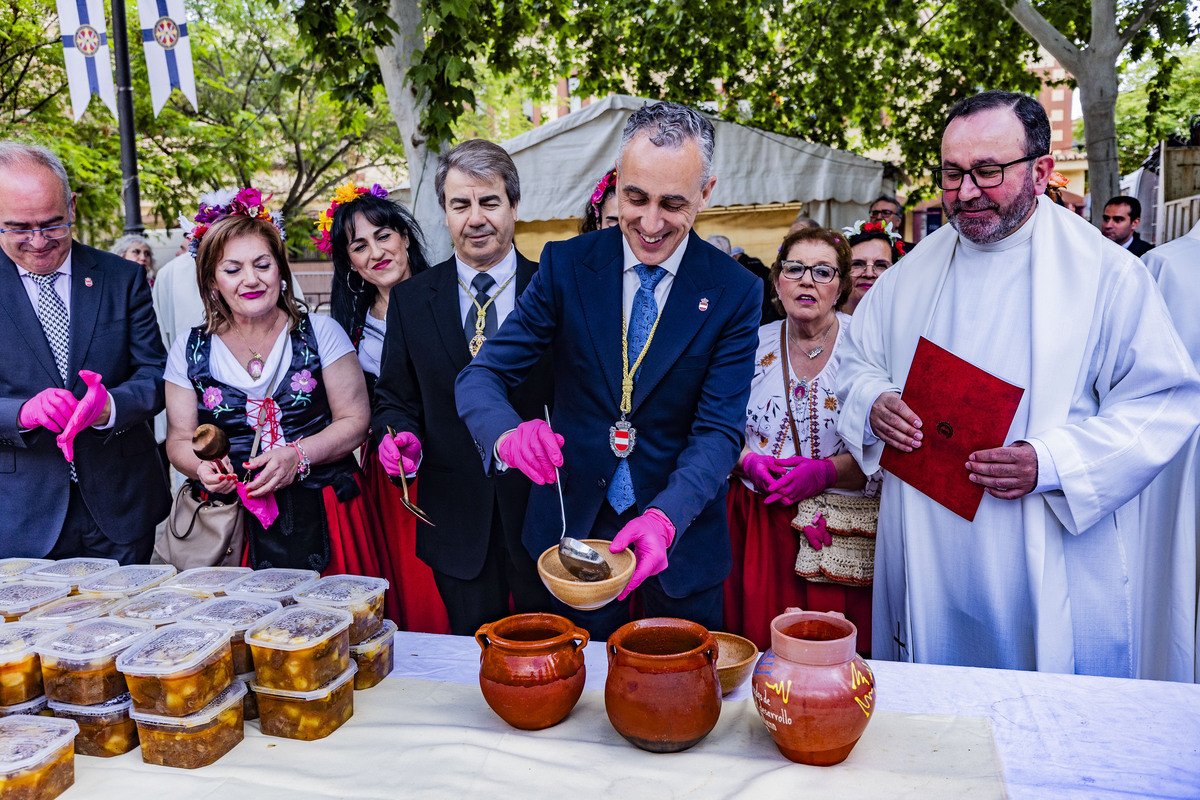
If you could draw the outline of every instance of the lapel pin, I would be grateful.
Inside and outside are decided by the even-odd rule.
[[[93,281],[90,277],[86,277],[84,283],[86,287],[92,287],[93,285]]]
[[[704,312],[708,310],[709,304],[709,300],[706,298],[702,298],[699,302],[698,309],[699,307],[699,311]]]

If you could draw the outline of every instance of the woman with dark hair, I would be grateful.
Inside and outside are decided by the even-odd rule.
[[[408,209],[388,199],[386,191],[377,184],[369,189],[348,184],[338,188],[330,208],[319,217],[316,247],[331,254],[334,268],[331,296],[331,316],[350,336],[366,381],[369,396],[373,396],[380,369],[390,293],[394,286],[429,268],[423,251],[421,230]],[[379,511],[386,548],[394,574],[388,576],[398,602],[400,618],[396,620],[402,630],[449,633],[449,621],[429,567],[415,556],[415,517],[401,505],[402,492],[391,484],[379,461],[374,438],[369,437],[361,455],[368,496]],[[415,497],[415,483],[410,486],[410,497]]]
[[[618,224],[617,200],[615,196],[616,188],[616,170],[612,169],[605,173],[598,182],[585,208],[583,221],[580,228],[581,234],[612,227]]]
[[[352,454],[368,435],[369,407],[362,375],[347,335],[331,320],[308,312],[293,296],[294,282],[282,238],[282,217],[269,213],[258,191],[244,188],[223,208],[202,207],[192,234],[197,246],[197,278],[206,321],[173,343],[165,372],[168,422],[167,451],[173,466],[211,495],[238,496],[248,509],[248,562],[253,568],[282,567],[311,569],[327,573],[389,577],[390,567],[375,509],[363,501],[363,476]],[[230,454],[219,462],[200,460],[193,451],[192,436],[198,424],[216,425],[229,436]],[[385,593],[385,613],[397,617],[397,606]]]
[[[863,297],[882,273],[896,263],[904,254],[904,244],[899,234],[893,231],[891,223],[871,222],[860,220],[853,226],[844,228],[843,232],[848,238],[851,249],[851,272],[852,288],[848,297],[839,307],[839,311],[851,316]]]
[[[871,595],[870,580],[862,570],[873,566],[873,538],[830,534],[842,530],[846,507],[862,502],[868,481],[837,433],[838,407],[836,393],[839,361],[849,319],[834,310],[851,292],[850,248],[844,235],[824,228],[801,228],[785,237],[769,276],[783,320],[761,326],[747,412],[745,444],[728,497],[730,535],[735,565],[725,585],[725,623],[728,630],[746,636],[763,649],[770,645],[770,620],[790,606],[817,611],[840,611],[858,627],[858,649],[869,651]]]

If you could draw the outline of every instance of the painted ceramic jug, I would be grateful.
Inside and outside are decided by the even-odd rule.
[[[589,640],[589,633],[562,616],[545,613],[530,613],[512,616],[481,626],[474,636],[481,647],[480,686],[486,702],[505,722],[519,729],[536,730],[552,726],[563,720],[579,700],[585,683],[585,669],[583,649]]]
[[[847,757],[863,733],[875,708],[875,679],[869,667],[855,652],[857,633],[856,627],[840,614],[790,610],[771,621],[771,646],[758,661],[753,677],[752,690],[756,707],[780,752],[792,761],[821,766],[837,764]]]
[[[721,691],[716,669],[717,645],[710,632],[698,623],[672,618],[651,618],[630,622],[619,629],[608,639],[608,672],[605,691],[606,710],[613,728],[636,747],[653,752],[678,752],[694,746],[714,728],[720,715]]]

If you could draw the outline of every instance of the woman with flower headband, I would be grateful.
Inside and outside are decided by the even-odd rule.
[[[388,574],[387,554],[373,547],[380,536],[376,512],[363,501],[362,477],[352,453],[366,437],[369,412],[363,375],[348,337],[333,320],[310,314],[293,299],[293,279],[284,249],[282,218],[268,211],[258,190],[244,188],[223,208],[202,207],[192,234],[197,250],[197,277],[207,321],[173,343],[167,362],[168,455],[176,468],[211,494],[232,496],[235,491],[248,509],[248,558],[250,566],[307,568],[323,572],[382,576]],[[192,450],[192,433],[199,423],[221,427],[230,440],[230,455],[219,462],[201,461]]]
[[[388,199],[386,190],[376,183],[370,189],[347,184],[338,188],[330,207],[317,218],[316,248],[331,255],[334,268],[331,297],[331,315],[351,337],[371,397],[380,369],[391,288],[429,268],[423,252],[421,230],[412,215],[402,206]],[[434,633],[449,633],[449,621],[430,568],[415,555],[415,518],[403,508],[401,491],[391,484],[381,465],[373,438],[368,439],[362,459],[368,499],[377,507],[384,535],[381,545],[387,551],[393,574],[388,576],[399,607],[400,629]],[[415,499],[415,482],[409,488]]]
[[[840,535],[844,506],[878,501],[865,498],[869,483],[837,433],[838,406],[836,396],[839,361],[849,319],[834,310],[851,292],[850,247],[845,236],[829,229],[806,227],[787,235],[767,278],[777,294],[774,303],[785,319],[761,326],[748,405],[744,448],[729,491],[728,512],[734,567],[724,586],[725,628],[750,638],[763,650],[770,645],[770,621],[789,606],[818,611],[840,611],[859,628],[858,649],[869,652],[871,596],[870,580],[861,569],[873,566],[873,538]]]
[[[612,169],[605,173],[598,182],[588,202],[585,206],[583,221],[580,228],[581,234],[604,229],[618,225],[617,200],[615,196],[616,188],[616,170]]]
[[[859,220],[854,225],[843,229],[843,233],[848,237],[852,252],[851,263],[852,288],[848,297],[838,310],[851,316],[865,294],[874,284],[879,275],[896,263],[905,254],[905,244],[898,233],[893,230],[891,222],[884,223]]]

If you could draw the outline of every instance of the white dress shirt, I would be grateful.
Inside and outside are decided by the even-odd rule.
[[[641,280],[635,269],[641,263],[634,254],[628,242],[623,235],[622,242],[624,258],[622,292],[623,316],[627,330],[636,293],[641,287]],[[655,287],[654,296],[658,310],[661,314],[688,245],[688,236],[660,265],[666,272]]]
[[[495,297],[493,305],[497,314],[497,328],[515,307],[516,292],[515,277],[517,262],[515,247],[511,247],[507,255],[499,262],[486,271],[496,282],[489,295]],[[475,292],[471,283],[480,272],[462,261],[455,253],[455,261],[459,283],[458,292],[460,311],[459,318],[464,324],[468,310],[474,310],[473,296]],[[469,293],[463,289],[464,285],[470,288]],[[513,280],[505,286],[511,277]],[[503,290],[497,293],[501,286]]]

